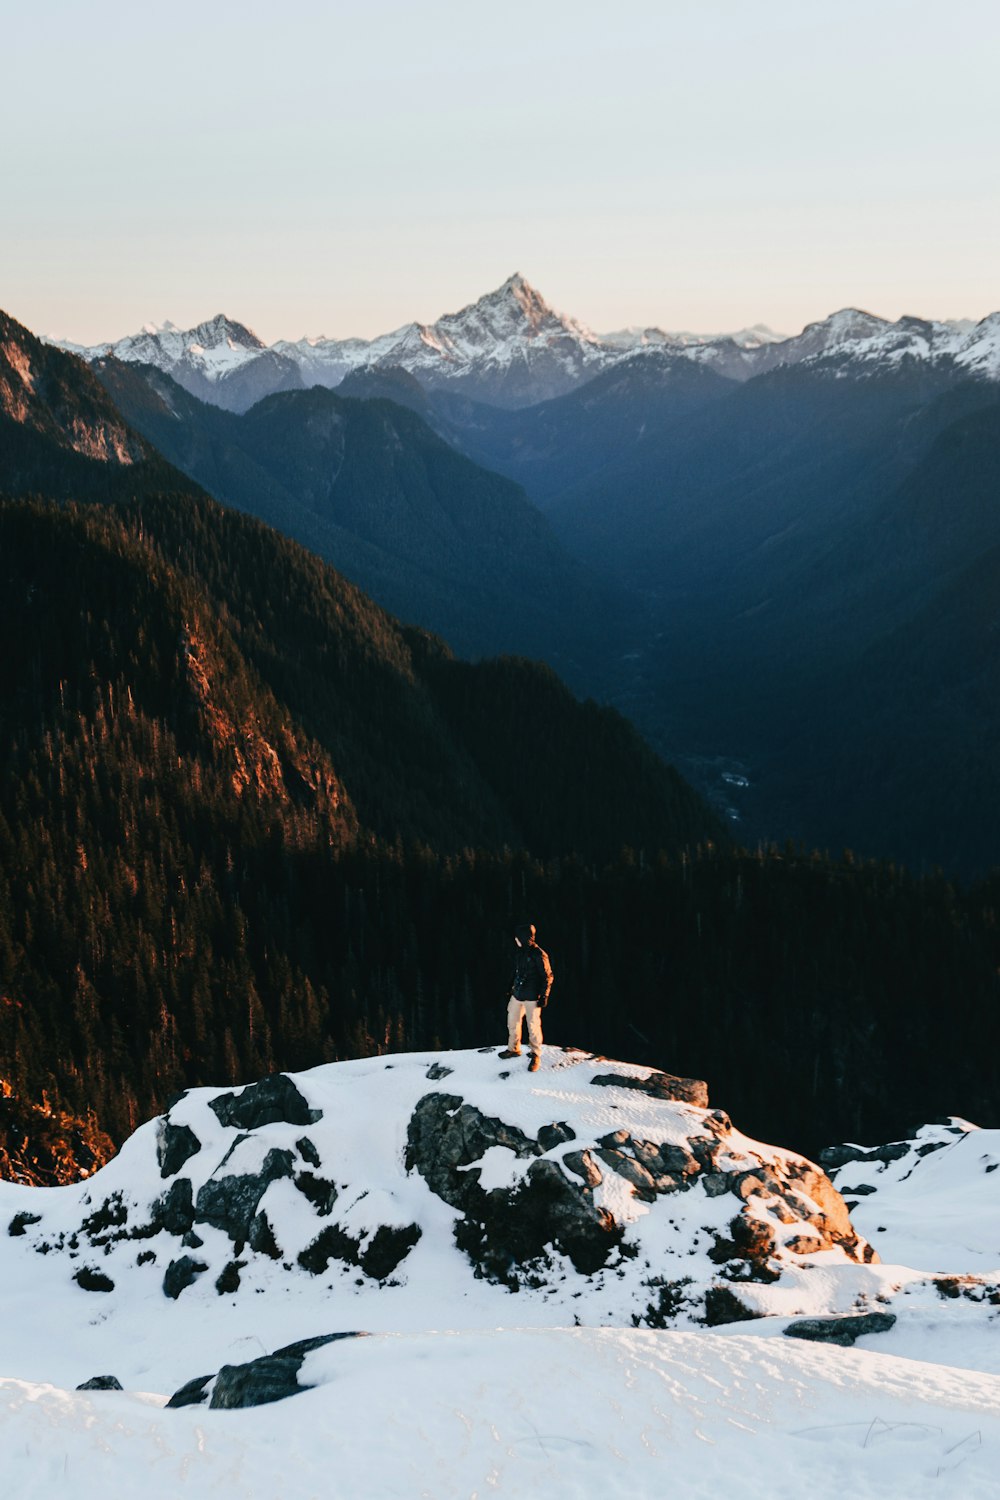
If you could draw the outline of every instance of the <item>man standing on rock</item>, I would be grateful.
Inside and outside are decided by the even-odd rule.
[[[521,1055],[522,1022],[526,1019],[530,1052],[529,1071],[538,1071],[543,1041],[541,1013],[547,1004],[553,980],[553,975],[548,955],[535,941],[536,927],[529,923],[517,927],[515,931],[516,952],[511,991],[507,1012],[508,1030],[508,1047],[499,1054],[502,1059]]]

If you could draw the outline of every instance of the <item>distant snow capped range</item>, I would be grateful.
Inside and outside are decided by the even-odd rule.
[[[428,324],[412,323],[371,340],[316,337],[279,341],[269,347],[246,326],[221,314],[185,332],[171,323],[148,324],[136,334],[91,348],[50,340],[90,361],[109,356],[162,369],[198,398],[240,412],[273,392],[319,385],[335,389],[350,373],[401,368],[430,390],[444,389],[503,408],[525,407],[562,394],[614,364],[645,355],[671,354],[705,364],[726,378],[743,381],[783,365],[836,363],[835,374],[874,374],[910,361],[949,366],[969,376],[1000,380],[1000,311],[976,323],[965,320],[938,322],[908,316],[893,322],[857,309],[843,309],[789,337],[760,324],[732,333],[708,335],[643,327],[597,335],[576,320],[555,312],[521,274],[516,274],[471,305]]]

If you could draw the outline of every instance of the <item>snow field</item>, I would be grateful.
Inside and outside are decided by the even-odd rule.
[[[0,1381],[0,1441],[7,1492],[26,1500],[58,1494],[66,1500],[123,1500],[141,1482],[145,1500],[211,1495],[214,1500],[297,1500],[334,1494],[344,1500],[505,1496],[517,1500],[684,1495],[687,1500],[716,1500],[737,1482],[742,1493],[777,1500],[839,1500],[845,1490],[858,1500],[919,1500],[925,1496],[985,1500],[996,1495],[995,1460],[1000,1447],[1000,1379],[863,1352],[713,1334],[581,1329],[379,1336],[335,1345],[310,1355],[301,1374],[317,1387],[289,1401],[247,1411],[159,1410],[153,1397],[118,1393],[69,1393],[16,1381]]]

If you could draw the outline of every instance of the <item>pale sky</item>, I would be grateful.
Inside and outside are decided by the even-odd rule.
[[[555,307],[602,331],[634,324],[710,332],[764,322],[788,334],[842,306],[857,305],[884,316],[979,317],[1000,307],[1000,4],[995,0],[513,0],[196,0],[153,6],[121,0],[0,0],[0,307],[36,331],[88,343],[123,336],[150,320],[188,326],[224,310],[268,340],[312,334],[369,336],[460,308],[519,269]]]

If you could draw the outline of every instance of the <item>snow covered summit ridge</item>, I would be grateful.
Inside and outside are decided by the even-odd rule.
[[[277,1075],[239,1091],[192,1090],[130,1138],[116,1159],[78,1187],[47,1191],[0,1185],[0,1222],[21,1257],[38,1251],[65,1281],[120,1308],[156,1292],[169,1302],[216,1303],[220,1297],[252,1302],[258,1291],[335,1304],[348,1327],[372,1325],[366,1294],[390,1286],[395,1310],[415,1303],[434,1321],[475,1325],[512,1291],[522,1292],[522,1320],[698,1324],[754,1315],[740,1288],[775,1283],[817,1264],[865,1265],[877,1257],[853,1230],[843,1201],[820,1169],[791,1152],[754,1142],[734,1129],[723,1111],[709,1109],[705,1084],[576,1052],[547,1047],[537,1075],[487,1050],[409,1054],[327,1065],[296,1076]]]
[[[905,317],[893,322],[856,308],[841,309],[789,338],[760,324],[725,335],[643,328],[598,335],[573,318],[556,312],[520,272],[475,301],[428,324],[414,322],[372,339],[313,336],[266,346],[251,330],[222,314],[183,332],[170,323],[148,324],[138,334],[87,350],[64,344],[90,360],[110,354],[124,361],[155,364],[201,398],[240,411],[269,392],[319,384],[334,389],[354,370],[402,368],[430,389],[451,390],[500,407],[524,407],[563,394],[621,360],[664,349],[710,367],[728,378],[743,381],[782,365],[821,365],[839,375],[890,372],[906,360],[927,363],[967,376],[1000,381],[1000,312],[975,323]]]
[[[1000,1274],[938,1278],[853,1257],[845,1241],[807,1254],[795,1235],[835,1236],[843,1207],[822,1174],[793,1154],[747,1140],[706,1100],[704,1084],[584,1054],[547,1047],[539,1074],[487,1050],[405,1054],[330,1065],[236,1090],[193,1089],[132,1137],[115,1160],[84,1183],[49,1190],[0,1184],[0,1316],[4,1326],[0,1440],[8,1491],[99,1500],[131,1494],[140,1475],[147,1500],[206,1494],[236,1500],[253,1491],[304,1500],[335,1485],[344,1500],[427,1492],[568,1500],[581,1494],[652,1500],[667,1489],[839,1499],[846,1491],[900,1499],[988,1500],[995,1492],[1000,1400],[997,1341]],[[881,1224],[911,1177],[925,1176],[907,1208],[933,1222],[960,1157],[962,1193],[991,1188],[998,1136],[955,1121],[888,1148],[840,1148],[842,1170]],[[704,1328],[699,1284],[711,1279],[736,1325]],[[265,1367],[296,1366],[280,1389],[261,1389]],[[230,1408],[256,1368],[253,1412]],[[608,1247],[603,1266],[581,1270],[572,1258]],[[849,1341],[859,1323],[867,1329],[852,1350],[810,1340]]]

